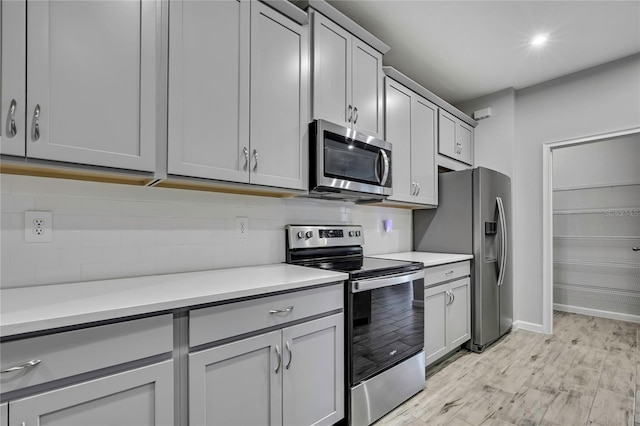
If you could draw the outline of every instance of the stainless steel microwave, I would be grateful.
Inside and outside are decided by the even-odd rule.
[[[310,188],[309,195],[313,197],[366,202],[381,200],[392,194],[392,147],[391,143],[370,136],[332,123],[324,120],[314,120],[310,125]]]

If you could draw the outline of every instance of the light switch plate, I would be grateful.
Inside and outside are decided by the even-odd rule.
[[[25,225],[24,230],[25,242],[30,243],[34,243],[51,242],[53,237],[52,212],[48,211],[25,211]]]

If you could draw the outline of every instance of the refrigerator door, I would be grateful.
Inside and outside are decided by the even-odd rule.
[[[512,231],[511,200],[511,190],[510,179],[504,175],[500,181],[499,191],[503,206],[504,218],[504,230],[506,245],[505,243],[506,250],[504,254],[503,277],[500,287],[500,335],[507,333],[512,326],[513,320],[513,286],[512,263],[512,242],[511,235]]]
[[[501,236],[498,219],[499,216],[497,198],[500,194],[500,189],[501,174],[485,168],[475,168],[473,172],[473,219],[474,227],[473,231],[474,251],[474,278],[472,300],[473,329],[472,342],[480,351],[486,345],[496,340],[500,335],[500,289],[498,285],[498,279],[500,263],[500,250]]]

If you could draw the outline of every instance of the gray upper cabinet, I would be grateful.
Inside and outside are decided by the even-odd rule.
[[[305,190],[308,185],[308,123],[309,119],[308,106],[308,28],[300,25],[262,3],[251,2],[251,60],[250,155],[252,162],[249,182],[262,185]]]
[[[45,426],[68,425],[172,425],[174,420],[173,413],[173,364],[170,360],[164,362],[89,381],[24,398],[10,401],[9,405],[11,425],[41,425]]]
[[[0,153],[18,156],[25,156],[25,140],[26,88],[26,38],[25,34],[26,22],[26,1],[12,1],[2,2],[0,9],[1,16],[0,59],[2,66],[0,76],[0,92],[1,96],[0,111]]]
[[[171,0],[170,5],[169,28],[169,92],[168,157],[167,170],[172,174],[249,183],[249,91],[250,5],[249,1],[227,0],[217,1]]]
[[[469,165],[473,165],[473,128],[453,115],[441,109],[439,112],[439,153],[450,158]]]
[[[242,0],[203,1],[193,0],[170,1],[169,35],[169,121],[167,170],[169,174],[304,190],[307,184],[308,62],[308,29],[261,3]]]
[[[313,118],[326,120],[381,138],[383,137],[383,87],[382,54],[318,12],[312,11],[313,42],[313,88]]]
[[[437,172],[435,163],[437,130],[437,107],[433,104],[392,79],[386,77],[385,90],[385,139],[392,143],[394,164],[392,171],[393,175],[393,194],[388,200],[393,201],[427,205],[437,205]]]
[[[156,123],[157,19],[160,12],[160,1],[137,1],[117,2],[100,0],[88,2],[60,1],[27,1],[27,34],[26,82],[27,91],[26,120],[26,156],[34,158],[145,171],[155,170]]]

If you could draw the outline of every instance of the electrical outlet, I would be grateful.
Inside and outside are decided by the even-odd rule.
[[[53,215],[52,212],[44,211],[25,211],[25,226],[24,230],[25,242],[29,243],[34,242],[52,242],[53,232],[52,219]]]
[[[244,239],[248,238],[249,230],[248,218],[246,217],[236,217],[236,238],[243,239]]]

